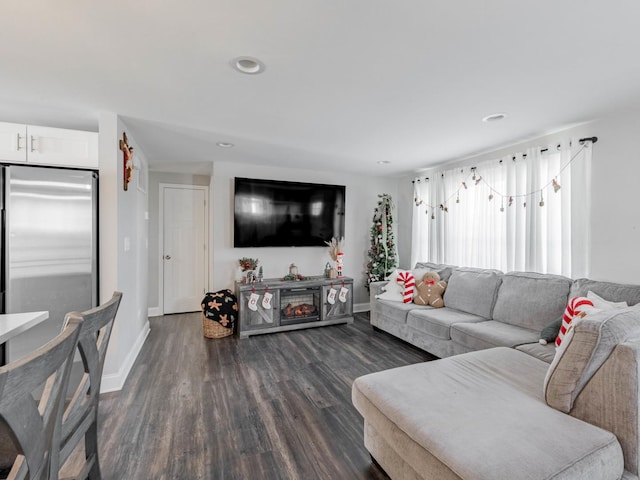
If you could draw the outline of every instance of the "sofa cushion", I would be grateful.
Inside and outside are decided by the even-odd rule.
[[[572,283],[571,279],[562,276],[525,272],[510,272],[502,276],[502,282],[498,291],[492,319],[530,329],[540,331],[548,324],[562,315],[567,303],[570,288]]]
[[[413,270],[412,271],[416,279],[421,279],[425,273],[434,271],[438,273],[441,280],[449,282],[448,281],[455,266],[451,265],[443,264],[438,264],[430,262],[417,262]]]
[[[446,307],[444,308],[436,308],[416,310],[412,310],[407,317],[407,325],[415,329],[435,337],[445,340],[451,340],[450,331],[452,324],[465,322],[470,323],[475,323],[487,320],[482,317]]]
[[[497,270],[469,268],[456,268],[452,273],[444,294],[444,302],[445,306],[490,319],[503,273]]]
[[[606,300],[614,302],[620,302],[625,301],[630,306],[640,303],[640,285],[629,285],[607,282],[598,281],[582,278],[574,281],[571,288],[570,296],[587,296],[590,290]]]
[[[609,356],[617,344],[640,336],[640,306],[620,309],[614,309],[598,311],[575,322],[572,328],[568,331],[551,364],[544,381],[544,393],[547,404],[552,407],[566,413],[570,413],[575,400],[586,384]]]
[[[539,332],[512,325],[505,323],[494,321],[486,321],[479,323],[460,323],[454,324],[451,328],[451,339],[455,342],[468,348],[474,350],[478,350],[501,346],[508,347],[514,347],[522,344],[538,342]]]
[[[523,352],[534,357],[543,361],[548,364],[550,364],[554,358],[556,351],[555,344],[551,342],[547,344],[533,343],[525,344],[516,346],[515,349]]]
[[[621,478],[623,471],[623,455],[616,437],[611,433],[548,407],[543,401],[540,389],[548,364],[514,349],[495,348],[370,374],[355,380],[352,392],[353,403],[367,421],[381,434],[393,438],[390,428],[397,427],[423,449],[421,456],[406,448],[398,452],[407,463],[417,469],[417,457],[422,458],[425,451],[461,478],[490,479],[494,480],[572,478]]]
[[[400,323],[405,324],[407,320],[407,316],[409,312],[415,309],[430,309],[433,307],[427,306],[416,305],[412,303],[405,303],[386,300],[377,300],[377,314],[393,320]]]

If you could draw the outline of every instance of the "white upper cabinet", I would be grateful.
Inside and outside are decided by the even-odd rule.
[[[28,152],[28,162],[33,163],[98,168],[98,133],[36,126],[27,126]]]
[[[18,124],[0,122],[0,160],[12,162],[27,162],[26,137],[26,126]]]
[[[93,168],[98,168],[98,133],[55,128],[5,123],[0,123],[0,160],[11,162],[25,162],[33,164]]]

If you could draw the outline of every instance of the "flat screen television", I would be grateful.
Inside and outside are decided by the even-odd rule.
[[[243,178],[236,177],[234,195],[234,247],[326,246],[324,242],[344,236],[345,214],[345,186]]]

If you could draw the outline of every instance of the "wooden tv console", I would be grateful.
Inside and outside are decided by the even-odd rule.
[[[300,281],[287,281],[279,279],[265,279],[261,282],[250,284],[235,282],[235,290],[239,306],[239,319],[237,330],[240,338],[246,338],[251,335],[272,333],[353,322],[353,279],[348,277],[329,279],[323,276],[308,277]],[[266,290],[273,295],[270,308],[263,308],[262,303]],[[250,297],[252,293],[258,294],[256,311],[249,308]],[[348,291],[345,302],[340,301],[338,295],[343,285]],[[335,301],[332,305],[328,299],[332,286],[336,291]]]

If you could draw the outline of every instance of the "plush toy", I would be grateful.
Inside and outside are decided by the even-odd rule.
[[[441,281],[437,272],[427,272],[416,286],[417,294],[414,300],[414,304],[425,305],[429,305],[435,308],[445,307],[442,296],[447,286],[447,282]]]

